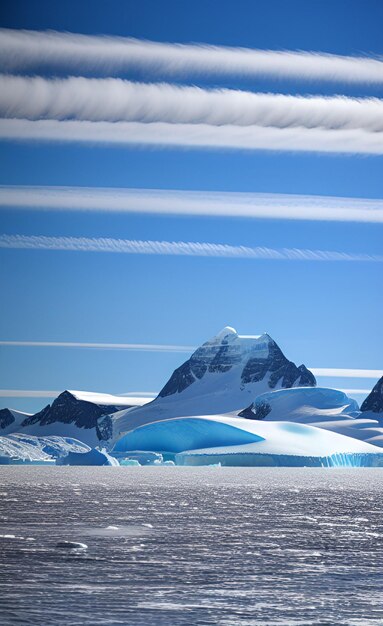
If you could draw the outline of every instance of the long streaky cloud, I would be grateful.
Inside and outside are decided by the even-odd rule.
[[[379,223],[383,223],[383,199],[366,199],[278,194],[270,194],[235,192],[211,192],[144,189],[62,187],[18,186],[0,186],[0,207],[15,209],[125,213],[227,217],[333,221]]]
[[[63,391],[45,390],[34,390],[4,389],[0,389],[0,397],[13,398],[54,398],[60,395]],[[132,402],[141,399],[145,399],[149,400],[157,394],[153,392],[128,392],[130,393],[116,395],[113,397],[121,397],[121,399],[132,398]]]
[[[206,124],[173,124],[161,122],[146,123],[134,122],[99,122],[71,120],[33,120],[17,119],[0,119],[0,140],[23,141],[74,142],[95,144],[128,145],[194,149],[270,150],[274,151],[335,153],[344,154],[364,154],[379,155],[383,154],[383,132],[372,132],[361,129],[332,129],[292,127],[287,128],[225,125],[217,126]]]
[[[47,390],[24,390],[0,389],[0,397],[7,398],[54,398],[60,395],[61,391]],[[150,400],[159,394],[156,392],[130,392],[125,394],[120,394],[122,398],[134,397],[134,399],[141,398]],[[355,394],[366,395],[366,396],[370,393],[371,389],[338,389],[349,395]]]
[[[61,393],[60,391],[42,390],[22,390],[4,389],[0,389],[0,397],[5,397],[9,398],[13,397],[24,398],[52,398],[56,397]]]
[[[360,389],[356,388],[358,389],[338,389],[336,390],[341,391],[347,395],[363,395],[368,396],[371,391],[371,389]]]
[[[224,89],[204,89],[194,86],[178,86],[164,83],[156,84],[137,83],[114,78],[100,79],[77,77],[49,79],[38,77],[0,75],[0,116],[12,118],[41,119],[68,119],[90,121],[107,121],[164,122],[169,123],[247,126],[253,125],[280,128],[301,127],[311,129],[317,127],[330,130],[345,129],[362,129],[373,132],[383,132],[383,101],[376,98],[349,98],[342,96],[327,97],[311,96],[307,97]]]
[[[190,353],[196,350],[199,346],[162,344],[115,343],[87,342],[38,341],[6,340],[0,340],[0,346],[9,347],[23,347],[32,348],[36,347],[53,348],[97,349],[104,350],[119,350],[151,352],[180,353]],[[375,379],[383,376],[383,370],[375,369],[330,368],[325,368],[309,367],[310,371],[318,378],[328,377],[337,378],[361,378]],[[128,392],[132,395],[138,395],[144,392]]]
[[[11,249],[18,249],[93,252],[106,252],[132,254],[225,258],[236,258],[258,260],[318,261],[337,262],[341,261],[354,262],[383,262],[383,255],[329,251],[290,248],[275,249],[263,247],[234,246],[224,244],[193,242],[148,241],[105,238],[66,237],[11,235],[0,235],[0,248]]]
[[[314,375],[320,377],[337,377],[344,378],[342,377],[359,378],[380,378],[383,374],[383,370],[375,369],[361,369],[339,368],[310,368]]]
[[[112,343],[88,342],[69,342],[47,341],[16,341],[0,340],[0,346],[11,347],[39,347],[62,348],[94,349],[105,350],[123,350],[134,351],[157,352],[165,352],[188,353],[196,349],[192,346],[156,344]]]
[[[215,46],[204,44],[183,44],[154,42],[129,38],[105,36],[94,36],[57,32],[0,29],[0,64],[7,71],[24,70],[44,67],[49,68],[62,68],[73,71],[97,71],[103,74],[116,74],[134,70],[149,72],[155,75],[183,77],[193,75],[264,77],[350,83],[383,84],[383,64],[380,58],[352,57],[313,52],[264,50]]]

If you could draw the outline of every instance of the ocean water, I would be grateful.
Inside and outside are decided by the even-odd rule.
[[[38,467],[9,467],[0,467],[0,625],[20,624],[47,625],[171,626],[216,625],[228,626],[383,625],[383,469],[335,469],[131,467],[112,468]]]

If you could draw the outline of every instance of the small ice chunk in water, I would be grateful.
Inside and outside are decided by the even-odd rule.
[[[118,530],[119,528],[119,527],[114,525],[110,525],[106,527],[106,530]]]
[[[61,541],[56,544],[56,548],[72,550],[85,550],[89,547],[85,544],[80,542],[64,541]]]
[[[139,466],[141,465],[138,460],[126,458],[121,460],[120,463],[121,466]]]

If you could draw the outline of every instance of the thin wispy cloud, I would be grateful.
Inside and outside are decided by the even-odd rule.
[[[97,71],[103,74],[117,74],[132,70],[143,70],[154,75],[181,77],[190,75],[264,77],[351,83],[383,84],[383,64],[380,58],[352,57],[313,52],[279,51],[238,48],[200,44],[161,43],[122,37],[94,36],[57,32],[0,29],[0,64],[7,71],[58,67],[73,71]]]
[[[0,186],[0,207],[39,210],[154,214],[279,219],[337,221],[376,223],[383,223],[383,200],[298,195],[233,192],[185,191],[171,190],[69,187],[10,186]]]
[[[333,130],[318,128],[306,128],[298,127],[284,128],[253,126],[240,126],[230,125],[216,126],[205,124],[173,124],[161,122],[148,123],[132,122],[108,122],[43,120],[11,119],[0,119],[0,140],[24,141],[73,142],[97,144],[145,146],[193,149],[256,150],[300,152],[313,152],[347,154],[383,154],[383,132],[372,132],[361,129],[341,129]]]
[[[373,132],[383,132],[383,101],[376,98],[321,97],[315,96],[308,97],[224,89],[204,89],[193,86],[178,86],[164,83],[156,84],[137,83],[114,78],[100,79],[77,77],[61,79],[0,75],[0,116],[33,119],[72,119],[94,121],[112,121],[165,122],[170,123],[248,126],[252,125],[282,128],[298,127],[330,129],[361,129]]]
[[[193,242],[148,241],[105,238],[65,237],[10,235],[0,235],[0,248],[13,249],[45,250],[91,252],[102,252],[130,254],[223,258],[237,258],[253,260],[293,261],[360,262],[383,262],[383,255],[303,249],[293,249],[285,248],[277,249],[262,247],[232,246],[224,244]]]

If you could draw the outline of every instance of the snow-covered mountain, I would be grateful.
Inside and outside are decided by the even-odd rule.
[[[199,347],[186,362],[176,369],[155,400],[142,407],[120,412],[115,415],[113,423],[115,439],[120,434],[138,426],[151,422],[174,417],[225,413],[245,408],[258,395],[266,390],[316,385],[315,376],[303,365],[297,366],[286,358],[274,340],[267,334],[256,336],[240,336],[232,327],[225,327],[219,334]],[[110,423],[110,419],[104,418],[106,431]]]
[[[383,423],[378,423],[377,414],[370,412],[361,412],[356,401],[350,398],[343,392],[332,389],[315,387],[317,388],[298,388],[273,391],[259,395],[249,407],[239,413],[240,417],[253,420],[272,421],[285,421],[306,424],[361,440],[377,446],[383,447]]]
[[[33,415],[24,414],[10,409],[3,409],[0,413],[2,427],[1,436],[16,432],[40,437],[54,435],[75,438],[93,447],[110,438],[111,432],[105,429],[105,423],[101,426],[99,422],[103,416],[125,409],[137,406],[148,400],[98,393],[66,390],[57,397],[54,401],[39,412]]]
[[[0,409],[0,435],[6,435],[15,432],[21,425],[23,421],[27,418],[31,416],[31,414],[8,408]]]
[[[361,412],[370,412],[376,414],[381,414],[382,419],[383,421],[383,377],[381,377],[373,388],[370,393],[364,401],[361,406]]]

